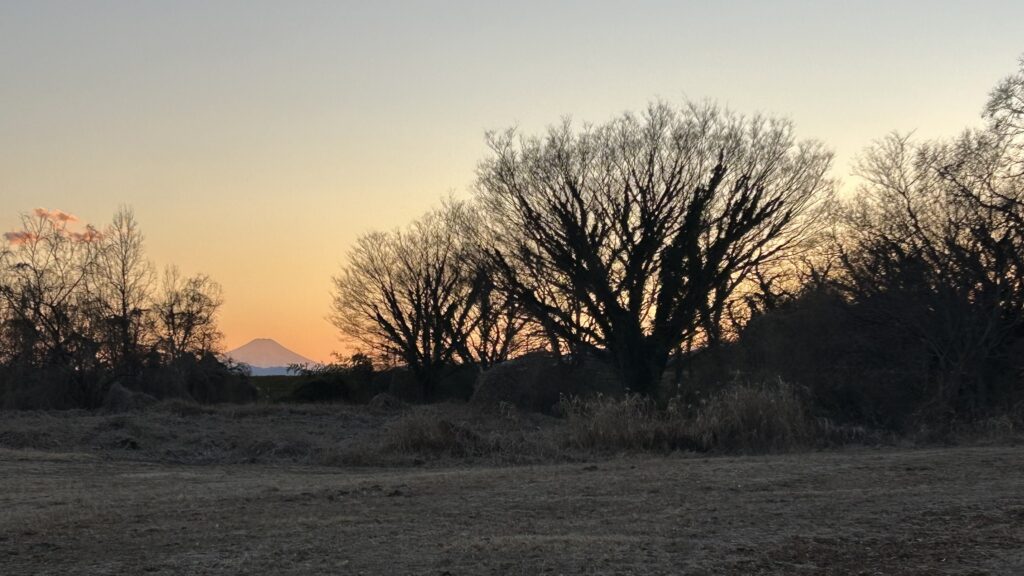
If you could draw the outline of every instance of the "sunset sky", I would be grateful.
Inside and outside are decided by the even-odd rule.
[[[484,131],[515,125],[534,133],[565,115],[596,123],[654,100],[713,99],[743,113],[766,112],[792,117],[802,137],[821,139],[837,152],[837,175],[851,185],[850,163],[862,148],[891,130],[916,131],[920,137],[947,136],[976,123],[989,89],[1015,69],[1024,48],[1024,1],[724,2],[233,2],[204,0],[195,2],[0,2],[0,228],[15,230],[19,214],[41,207],[66,211],[89,223],[104,224],[122,203],[134,207],[155,265],[177,264],[185,273],[206,272],[223,285],[225,300],[221,321],[228,349],[267,336],[308,357],[323,361],[342,346],[327,320],[331,282],[354,238],[371,230],[399,227],[450,194],[467,195],[477,162],[485,155]]]

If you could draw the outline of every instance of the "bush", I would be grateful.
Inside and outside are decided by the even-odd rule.
[[[480,373],[477,367],[468,365],[460,365],[452,367],[445,371],[435,389],[435,401],[446,401],[453,400],[465,402],[470,400],[474,393]]]
[[[44,409],[103,408],[116,411],[141,407],[154,399],[180,398],[207,404],[220,403],[247,403],[256,401],[258,392],[247,374],[236,368],[222,363],[211,354],[199,359],[183,357],[168,365],[152,365],[144,367],[133,376],[97,371],[78,371],[61,366],[21,367],[14,365],[0,366],[0,408],[13,409]]]
[[[249,374],[245,370],[233,365],[225,364],[211,354],[206,354],[194,364],[190,363],[187,381],[190,396],[201,403],[245,403],[254,402],[258,396],[258,390],[251,384]]]
[[[155,398],[145,393],[132,391],[126,388],[116,381],[108,389],[103,402],[103,409],[109,412],[123,412],[143,409],[156,402]]]
[[[133,391],[142,392],[158,399],[177,398],[186,399],[205,404],[226,403],[244,403],[255,402],[258,397],[258,390],[252,383],[249,375],[244,369],[237,365],[223,363],[212,354],[207,354],[199,358],[183,356],[166,365],[154,364],[143,370],[135,385],[138,389]]]
[[[297,382],[291,392],[281,399],[291,402],[311,402],[316,403],[341,401],[345,402],[363,404],[367,403],[383,390],[371,363],[363,355],[354,355],[350,361],[312,367],[293,367],[298,376],[289,377]]]
[[[453,400],[468,401],[473,394],[478,375],[478,370],[474,366],[456,365],[443,370],[433,388],[433,393],[430,398],[426,398],[424,386],[407,367],[395,367],[377,372],[373,378],[374,395],[385,392],[402,401],[412,403],[441,402]]]
[[[334,402],[341,400],[348,400],[349,395],[345,381],[339,378],[316,378],[308,380],[305,379],[297,385],[286,398],[289,402],[310,403]]]
[[[401,400],[385,392],[373,397],[368,404],[371,409],[382,412],[396,411],[402,409],[404,404]]]
[[[816,412],[843,426],[860,425],[897,431],[913,427],[919,408],[928,397],[926,352],[921,342],[891,330],[883,330],[863,317],[863,313],[828,288],[809,291],[775,309],[756,315],[740,332],[736,341],[710,351],[703,350],[684,360],[686,402],[699,403],[731,382],[781,380],[799,385]]]
[[[70,368],[55,365],[42,367],[27,366],[12,364],[0,367],[0,407],[8,409],[26,409],[30,410],[49,409],[94,408],[101,404],[103,399],[103,387],[97,375],[89,372],[77,372]]]
[[[472,401],[475,405],[493,407],[506,403],[523,410],[547,413],[558,412],[562,397],[589,398],[600,395],[617,397],[625,391],[611,367],[596,359],[588,357],[578,358],[574,362],[557,358],[549,353],[534,353],[495,365],[481,374]]]

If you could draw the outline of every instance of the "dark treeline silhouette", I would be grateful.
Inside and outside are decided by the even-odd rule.
[[[170,266],[159,278],[144,252],[143,236],[131,210],[123,207],[104,230],[87,225],[76,231],[75,217],[62,212],[40,209],[22,217],[22,230],[7,233],[0,257],[0,405],[8,407],[53,408],[101,406],[114,389],[115,395],[140,394],[156,397],[183,397],[201,401],[245,400],[254,397],[243,372],[215,357],[221,337],[215,322],[221,302],[220,286],[204,274],[183,278],[176,268]]]
[[[866,149],[856,168],[860,183],[853,195],[837,199],[830,173],[832,154],[818,142],[797,140],[790,121],[764,116],[744,117],[712,105],[656,103],[601,125],[575,126],[568,120],[535,137],[509,130],[490,134],[471,200],[451,200],[402,229],[360,237],[334,283],[331,321],[366,352],[350,362],[302,371],[309,382],[292,399],[368,401],[386,389],[405,399],[430,401],[475,394],[499,403],[514,396],[525,405],[548,405],[560,393],[630,391],[665,406],[696,406],[729,385],[783,381],[810,403],[811,410],[834,421],[890,428],[949,427],[994,416],[1024,418],[1024,62],[991,92],[980,126],[949,140],[918,142],[906,135],[891,134]],[[244,370],[218,358],[220,289],[207,275],[184,277],[173,267],[158,275],[144,253],[143,237],[130,209],[121,209],[104,229],[80,225],[67,213],[39,209],[22,217],[22,229],[6,233],[0,254],[0,406],[34,408],[95,407],[134,398],[182,397],[211,402],[255,399]]]
[[[652,104],[641,115],[627,114],[602,125],[577,128],[567,121],[538,136],[521,136],[513,130],[489,135],[491,154],[480,163],[473,200],[452,201],[404,229],[361,237],[335,281],[333,323],[379,359],[406,366],[431,399],[446,371],[466,364],[481,369],[530,352],[578,363],[583,357],[602,361],[627,389],[666,403],[670,398],[699,401],[700,395],[731,382],[783,379],[807,390],[816,410],[832,419],[898,428],[913,425],[948,425],[998,414],[1022,414],[1024,386],[1024,59],[1020,70],[993,90],[984,113],[985,124],[948,141],[916,142],[901,134],[885,137],[865,151],[856,170],[862,183],[851,197],[836,199],[829,173],[832,155],[817,142],[796,140],[789,121],[760,116],[745,118],[713,106]]]

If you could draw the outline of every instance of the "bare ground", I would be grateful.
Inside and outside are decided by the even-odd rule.
[[[187,464],[165,458],[154,461],[125,460],[119,452],[85,450],[68,453],[24,447],[0,451],[0,574],[738,574],[841,575],[1024,574],[1024,447],[983,447],[903,450],[888,448],[745,457],[635,456],[556,464],[505,467],[447,461],[431,466],[375,469],[275,463]]]

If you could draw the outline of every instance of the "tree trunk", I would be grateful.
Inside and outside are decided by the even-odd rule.
[[[668,362],[668,349],[649,342],[643,335],[618,343],[612,354],[623,385],[633,392],[646,396],[652,397],[656,395],[661,383],[661,379]]]

